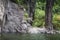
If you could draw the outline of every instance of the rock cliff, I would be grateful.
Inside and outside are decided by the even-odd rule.
[[[14,3],[9,0],[0,0],[0,31],[5,32],[20,32],[21,30],[22,25],[21,27],[21,25],[23,18],[23,16],[24,12],[23,7],[19,6],[18,5]],[[1,29],[2,27],[2,31]]]

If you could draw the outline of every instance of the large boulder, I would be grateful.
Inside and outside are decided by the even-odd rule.
[[[22,28],[21,24],[23,19],[24,14],[24,10],[22,6],[18,6],[18,5],[10,1],[10,0],[0,0],[0,18],[3,22],[3,26],[1,22],[0,22],[2,26],[1,25],[0,28],[2,27],[2,31],[5,32],[20,32]],[[3,1],[5,1],[4,2],[3,4]],[[1,2],[1,1],[2,1],[2,2]]]

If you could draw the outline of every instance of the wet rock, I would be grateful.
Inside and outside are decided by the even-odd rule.
[[[60,31],[58,31],[56,30],[55,32],[60,34]]]
[[[24,20],[23,20],[21,25],[22,25],[21,29],[22,27],[22,33],[27,33],[28,25],[26,24],[30,24],[26,22],[28,21]]]
[[[27,29],[27,25],[26,24],[22,24],[22,29],[24,29],[22,30]]]
[[[35,34],[40,33],[45,33],[46,31],[46,29],[45,28],[41,28],[33,27],[32,29],[32,27],[28,29],[28,33],[34,34],[33,33]]]
[[[39,30],[38,32],[36,28],[30,28],[28,31],[28,33],[32,33],[30,34],[35,33],[39,33]]]

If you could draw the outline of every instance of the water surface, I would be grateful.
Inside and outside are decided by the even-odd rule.
[[[51,35],[49,34],[16,34],[12,33],[14,34],[3,34],[2,37],[0,37],[2,40],[60,40],[60,34]]]

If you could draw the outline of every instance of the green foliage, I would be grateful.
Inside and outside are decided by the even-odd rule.
[[[36,9],[35,14],[35,18],[39,19],[44,18],[45,14],[46,13],[42,10],[38,9]]]
[[[38,0],[40,1],[37,1],[36,6],[35,14],[35,18],[33,22],[33,26],[37,26],[38,27],[46,25],[45,24],[45,5],[46,3],[42,1]],[[56,3],[55,2],[53,9],[53,14],[54,12],[53,17],[53,22],[52,20],[54,28],[56,29],[60,29],[60,4]]]
[[[60,15],[56,14],[54,14],[53,21],[53,25],[55,29],[60,29]]]
[[[60,14],[60,5],[56,4],[54,4],[53,11],[55,13],[56,13]]]
[[[44,26],[45,22],[45,10],[44,12],[45,8],[45,4],[46,4],[44,0],[37,0],[36,5],[35,14],[34,18],[35,17],[34,21],[33,22],[33,26],[38,26],[36,27]]]
[[[29,18],[28,17],[28,13],[25,13],[24,16],[25,19]]]
[[[45,12],[43,10],[37,9],[35,11],[35,18],[33,22],[33,26],[38,26],[36,27],[44,26],[44,22],[45,24],[44,20],[45,16]]]
[[[43,10],[45,9],[45,4],[47,4],[43,1],[39,0],[37,0],[36,4],[36,8]]]

